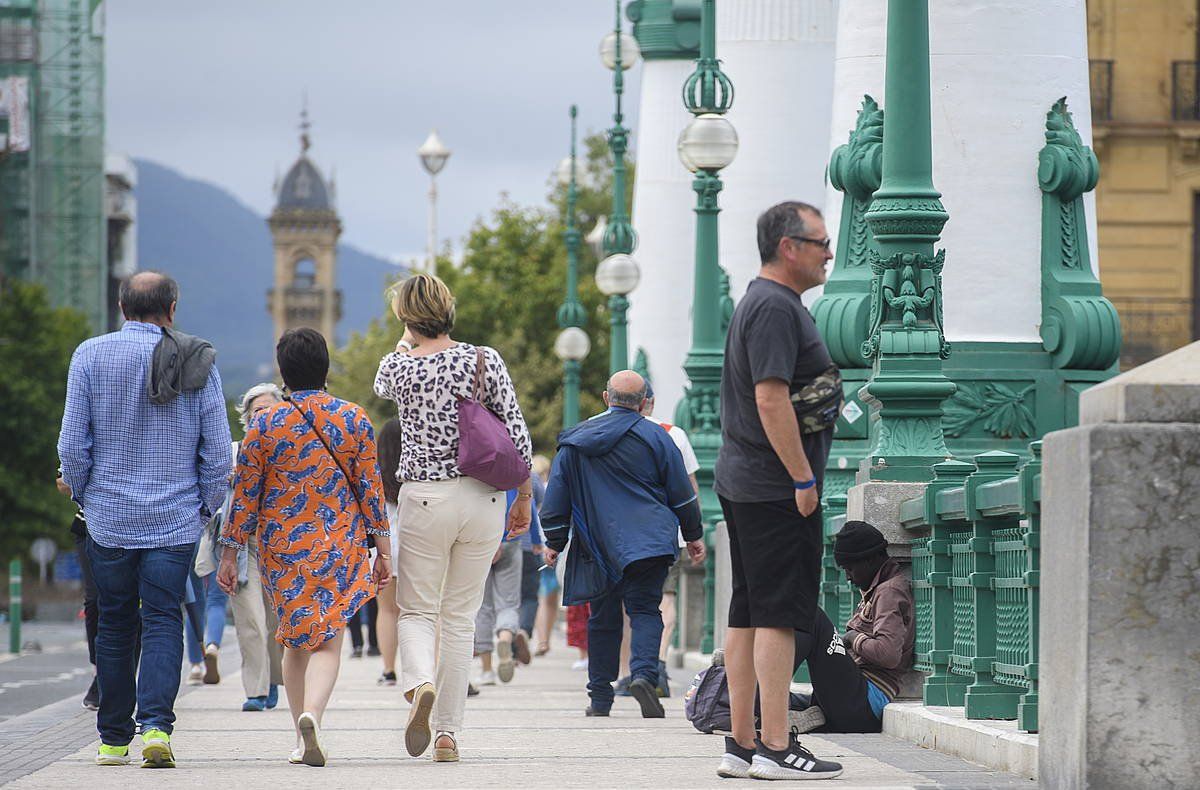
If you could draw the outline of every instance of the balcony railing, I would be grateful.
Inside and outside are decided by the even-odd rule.
[[[1113,60],[1089,60],[1091,111],[1093,121],[1108,121],[1112,119],[1112,88]]]
[[[1189,343],[1196,337],[1193,326],[1193,300],[1181,298],[1142,297],[1110,297],[1121,319],[1123,341],[1121,359],[1121,368],[1126,371]]]
[[[1172,116],[1174,120],[1191,121],[1200,120],[1200,62],[1194,61],[1173,61],[1172,66]]]

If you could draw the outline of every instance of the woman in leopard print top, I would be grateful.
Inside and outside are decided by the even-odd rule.
[[[454,323],[454,298],[447,286],[435,276],[420,273],[403,282],[393,299],[393,310],[407,328],[395,352],[383,357],[373,386],[378,396],[396,401],[403,432],[398,474],[400,482],[397,553],[394,559],[397,575],[398,630],[402,688],[412,705],[405,733],[406,748],[413,757],[425,753],[435,730],[434,761],[457,761],[459,757],[455,734],[461,730],[474,636],[474,618],[480,607],[491,562],[505,532],[506,494],[458,470],[458,400],[471,396],[477,363],[476,347],[454,341],[449,335]],[[532,444],[504,361],[494,349],[483,347],[484,379],[480,401],[501,419],[526,463],[531,464]],[[526,478],[507,517],[507,533],[511,538],[526,532],[531,520],[532,482]],[[441,626],[440,645],[437,636],[439,617]]]

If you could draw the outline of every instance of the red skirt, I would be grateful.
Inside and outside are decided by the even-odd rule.
[[[590,604],[566,606],[566,630],[568,646],[576,647],[586,651],[588,647],[588,640],[587,625],[590,614]]]

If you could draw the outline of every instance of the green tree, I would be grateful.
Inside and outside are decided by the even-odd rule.
[[[509,368],[537,451],[551,453],[562,424],[562,364],[552,350],[559,330],[555,314],[564,297],[567,258],[565,243],[565,188],[552,185],[547,207],[523,207],[504,199],[488,218],[477,222],[468,234],[461,261],[438,258],[438,273],[457,295],[456,339],[493,346],[502,354]],[[374,321],[365,333],[357,333],[334,354],[329,386],[335,394],[363,405],[377,424],[395,415],[395,405],[375,397],[371,387],[380,358],[394,348],[403,328],[389,312]],[[608,315],[594,280],[596,258],[586,245],[580,251],[580,299],[588,314],[587,328],[593,346],[583,365],[581,380],[581,412],[586,416],[604,409],[600,395],[608,375]],[[581,162],[577,222],[585,235],[611,206],[611,167],[603,136],[593,135],[584,140],[585,159]]]
[[[90,334],[85,315],[69,309],[50,307],[44,288],[23,281],[0,281],[0,370],[5,371],[0,391],[0,449],[0,558],[26,557],[29,544],[37,537],[49,536],[65,546],[69,540],[68,528],[75,505],[55,488],[58,465],[57,444],[64,408],[68,367],[74,348]]]

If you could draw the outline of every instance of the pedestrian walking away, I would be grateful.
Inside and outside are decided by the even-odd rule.
[[[658,654],[658,677],[656,692],[661,699],[671,697],[667,661],[677,622],[677,611],[676,602],[682,563],[676,562],[671,567],[664,585],[660,609],[663,621],[663,633]],[[645,418],[663,428],[679,450],[692,487],[698,497],[700,492],[696,474],[700,466],[687,434],[682,428],[653,417],[655,398],[652,383],[646,380],[646,397],[641,412]],[[621,670],[624,674],[618,682],[616,692],[617,696],[630,696],[629,685],[632,681],[632,676],[628,674],[630,655],[629,647],[630,625],[626,615],[621,654]],[[681,548],[686,545],[680,532],[679,543]]]
[[[320,767],[329,759],[319,728],[336,680],[346,623],[390,575],[389,533],[384,514],[374,432],[363,408],[324,392],[329,363],[327,343],[321,333],[306,328],[286,331],[277,344],[277,364],[290,396],[254,417],[240,446],[229,519],[222,533],[223,554],[217,578],[228,593],[237,586],[237,553],[252,540],[257,541],[261,576],[278,616],[277,639],[283,646],[282,672],[289,705],[296,728],[297,744],[288,761]],[[370,554],[372,544],[376,551],[373,569]]]
[[[496,681],[507,683],[513,679],[516,665],[530,663],[530,654],[527,634],[520,627],[519,617],[523,577],[523,552],[521,548],[521,537],[504,539],[494,555],[485,584],[483,600],[475,619],[474,654],[481,659],[480,685],[494,685]],[[531,509],[531,527],[524,535],[540,532],[537,510]],[[506,512],[515,502],[519,492],[513,490],[506,493]],[[496,659],[493,669],[493,651]]]
[[[758,218],[757,237],[762,267],[734,311],[727,335],[720,394],[722,441],[715,468],[715,483],[728,529],[732,584],[725,649],[732,729],[718,772],[722,776],[767,779],[835,778],[842,771],[839,764],[818,759],[798,743],[788,724],[790,684],[797,642],[803,643],[800,652],[808,655],[817,609],[823,539],[820,499],[823,475],[841,402],[841,380],[800,294],[825,282],[825,265],[832,257],[821,212],[806,203],[784,202],[770,208]],[[755,690],[761,699],[761,734],[755,735]]]
[[[641,375],[629,370],[613,374],[603,398],[610,409],[561,434],[542,510],[547,562],[553,565],[570,540],[562,599],[568,604],[591,603],[588,630],[590,704],[585,713],[589,716],[608,716],[613,702],[613,682],[617,681],[624,609],[631,622],[630,692],[637,700],[644,718],[662,718],[665,714],[656,692],[663,625],[659,607],[668,570],[678,557],[677,536],[681,528],[692,561],[701,562],[705,556],[698,498],[686,472],[680,452],[663,428],[641,416],[647,388]]]
[[[397,475],[402,437],[402,430],[398,419],[392,418],[385,422],[378,435],[378,454],[386,512],[391,533],[390,540],[392,562],[392,575],[376,597],[378,608],[376,623],[377,638],[382,664],[382,671],[377,683],[383,686],[395,686],[397,682],[395,667],[397,652],[397,631],[399,611],[396,599],[396,559],[398,555],[398,500],[400,485]]]
[[[242,683],[246,698],[242,705],[244,712],[259,712],[277,707],[279,688],[282,684],[282,648],[274,637],[279,625],[276,610],[263,584],[260,571],[258,542],[250,539],[237,554],[237,590],[229,596],[240,653]],[[284,400],[283,394],[274,383],[261,383],[250,388],[239,401],[238,416],[244,430],[248,429],[251,419]],[[222,510],[221,528],[227,523],[232,502],[233,488],[232,483]],[[235,443],[235,459],[239,444]]]
[[[475,616],[482,602],[486,577],[505,528],[505,490],[520,484],[516,500],[508,512],[507,529],[510,537],[520,536],[530,526],[532,491],[528,473],[533,447],[505,362],[496,350],[457,342],[451,338],[455,313],[454,297],[447,286],[434,275],[418,274],[407,279],[395,290],[391,307],[406,329],[395,350],[382,358],[373,388],[378,396],[397,402],[403,437],[398,472],[400,482],[397,570],[402,687],[412,707],[404,735],[409,755],[421,756],[433,741],[436,762],[456,762],[460,758],[457,736],[461,731],[469,679]],[[486,442],[518,480],[488,481],[464,474],[459,461],[472,460],[461,441],[465,426],[459,419],[460,410],[487,419],[473,407],[484,407],[493,423],[469,423],[472,430],[487,431]],[[474,472],[491,478],[482,468]]]
[[[66,401],[58,449],[65,483],[84,514],[87,529],[86,550],[97,594],[96,668],[100,695],[97,725],[101,742],[95,761],[102,765],[128,764],[136,704],[143,767],[175,767],[171,740],[183,653],[182,604],[200,530],[222,501],[231,467],[230,434],[215,356],[210,343],[172,330],[179,291],[174,279],[148,270],[125,279],[119,288],[119,303],[126,320],[121,330],[87,340],[74,351],[69,370]]]

